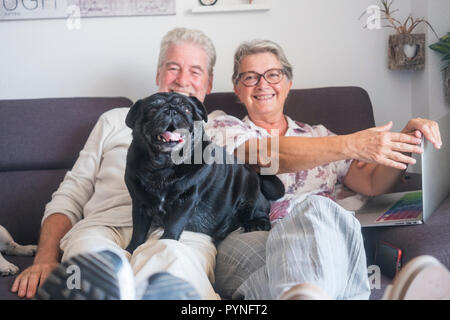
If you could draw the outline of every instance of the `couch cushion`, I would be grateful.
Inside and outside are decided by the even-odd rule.
[[[57,189],[64,176],[65,172],[72,167],[89,134],[100,115],[106,111],[118,107],[129,107],[132,103],[128,98],[55,98],[51,99],[15,100],[0,100],[0,158],[0,225],[4,226],[19,244],[37,244],[38,234],[45,205],[51,198],[52,193]]]
[[[131,105],[131,101],[126,98],[57,98],[53,99],[13,100],[0,100],[0,153],[0,171],[23,170],[34,170],[71,168],[98,118],[103,112],[115,107],[126,107]]]
[[[15,294],[10,291],[16,276],[10,276],[6,277],[0,277],[0,300],[17,300],[22,299]],[[4,255],[4,258],[9,262],[14,264],[19,267],[20,271],[18,272],[22,271],[32,264],[34,257],[30,257],[8,256]],[[26,298],[21,298],[24,299]]]
[[[52,193],[56,191],[64,176],[67,170],[63,169],[57,170],[39,170],[0,172],[0,201],[1,205],[0,210],[0,225],[4,226],[10,233],[16,242],[23,245],[32,244],[37,244],[41,221],[44,211],[45,205],[50,201]]]

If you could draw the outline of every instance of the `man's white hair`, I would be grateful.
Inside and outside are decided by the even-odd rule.
[[[171,44],[191,43],[197,45],[204,50],[207,55],[208,59],[208,74],[211,79],[213,75],[213,71],[216,61],[216,53],[214,45],[209,37],[205,35],[202,31],[193,29],[181,28],[175,28],[167,33],[163,38],[161,42],[160,49],[158,64],[158,70],[162,67],[166,59],[167,51]]]

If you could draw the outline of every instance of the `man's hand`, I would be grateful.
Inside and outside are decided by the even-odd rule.
[[[58,262],[57,261],[53,262],[36,262],[31,266],[26,269],[16,277],[16,278],[11,289],[12,292],[18,294],[18,297],[25,297],[30,299],[34,297],[37,291],[38,286],[42,285],[45,281],[53,269],[58,266]]]
[[[42,285],[54,268],[57,267],[60,260],[60,249],[59,247],[60,241],[63,237],[71,228],[71,223],[68,217],[61,213],[54,213],[45,219],[42,226],[41,231],[38,249],[32,266],[29,267],[19,274],[15,280],[11,289],[13,293],[17,293],[19,297],[33,298],[36,293],[38,286]]]

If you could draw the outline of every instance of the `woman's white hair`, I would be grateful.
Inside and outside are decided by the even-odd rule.
[[[239,74],[239,69],[243,58],[250,55],[269,52],[275,55],[280,62],[283,68],[288,79],[292,81],[293,75],[293,68],[286,56],[283,49],[276,43],[272,41],[268,40],[255,39],[247,42],[242,43],[237,49],[234,56],[234,65],[232,79],[233,84],[236,85],[238,80]]]
[[[208,74],[211,79],[213,75],[213,71],[216,61],[216,53],[214,45],[209,37],[205,35],[202,31],[193,29],[181,28],[175,28],[167,33],[162,39],[160,47],[160,51],[158,63],[158,70],[162,67],[165,61],[168,48],[173,44],[180,44],[185,42],[190,43],[197,45],[203,49],[206,53],[208,58]]]

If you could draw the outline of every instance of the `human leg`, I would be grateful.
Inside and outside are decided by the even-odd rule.
[[[212,284],[214,281],[214,269],[216,253],[216,249],[209,236],[203,234],[187,231],[183,232],[179,240],[159,239],[162,234],[163,230],[160,228],[152,232],[145,243],[141,245],[134,251],[130,261],[136,278],[138,296],[142,296],[148,287],[148,280],[151,275],[161,272],[167,272],[192,284],[203,299],[221,299],[214,291]]]
[[[36,295],[36,300],[129,300],[135,298],[134,278],[133,273],[126,257],[121,251],[108,249],[97,252],[93,251],[71,256],[56,268],[52,272],[47,279],[39,289]]]
[[[275,224],[269,235],[266,250],[269,284],[273,298],[279,298],[284,291],[299,283],[308,283],[313,284],[321,288],[333,298],[340,299],[367,299],[370,294],[365,253],[360,225],[353,215],[328,198],[317,196],[310,196],[293,208],[289,215]]]
[[[291,288],[283,292],[279,299],[280,300],[331,300],[331,298],[324,290],[317,286],[310,283],[301,283],[291,287]]]
[[[188,282],[180,278],[176,277],[169,273],[165,272],[160,272],[152,275],[148,280],[148,285],[141,299],[144,300],[200,300],[201,298],[193,286]]]
[[[40,288],[36,296],[36,300],[131,300],[136,298],[134,274],[128,261],[122,251],[108,249],[97,252],[88,252],[72,256],[51,272],[46,282]],[[141,299],[148,300],[160,300],[201,299],[191,284],[168,273],[156,273],[149,278],[147,289]]]
[[[109,249],[122,252],[127,258],[131,257],[129,253],[122,248],[125,248],[131,238],[132,227],[116,227],[97,225],[99,226],[76,225],[61,241],[60,247],[63,252],[62,261],[63,262],[73,256],[88,252],[97,252]]]
[[[244,293],[238,290],[238,289],[251,275],[259,270],[259,273],[265,273],[265,257],[266,243],[269,232],[265,231],[257,231],[245,233],[242,229],[238,229],[226,237],[217,247],[217,252],[215,272],[215,280],[214,287],[219,294],[223,297],[237,299],[244,298]],[[262,281],[260,285],[266,285],[267,281]]]
[[[275,224],[269,235],[266,250],[269,285],[273,298],[278,298],[284,292],[293,286],[300,283],[309,283],[320,287],[333,298],[340,299],[367,299],[370,294],[365,253],[360,225],[353,215],[328,198],[317,196],[310,196],[293,208],[289,215]]]
[[[332,297],[342,299],[367,299],[370,295],[365,254],[359,223],[350,213],[325,197],[312,196],[294,208],[293,212],[282,220],[276,222],[269,234],[265,232],[256,236],[256,232],[244,233],[236,231],[226,238],[218,247],[216,274],[216,289],[227,297],[251,299],[273,299],[280,298],[282,293],[297,285],[307,284],[310,290],[313,284],[318,289],[316,296],[320,296],[322,290],[329,294],[321,297]]]
[[[281,297],[282,293],[299,284],[311,284],[325,291],[331,298],[344,299],[367,299],[370,294],[364,246],[359,224],[352,214],[325,197],[311,196],[296,206],[288,216],[276,222],[269,234],[266,247],[266,270],[259,270],[251,275],[237,290],[247,299],[276,299]]]
[[[61,241],[60,247],[63,252],[62,263],[53,272],[51,277],[46,281],[45,285],[51,289],[51,295],[53,299],[82,299],[84,294],[84,299],[100,299],[108,297],[112,299],[121,299],[114,282],[118,279],[116,274],[122,270],[131,269],[127,260],[129,253],[122,249],[126,244],[131,236],[131,227],[126,227],[120,228],[98,225],[90,225],[84,221],[82,221],[69,231]],[[68,289],[65,281],[71,277],[68,271],[78,272],[82,269],[86,275],[81,283],[87,288],[73,291]],[[105,275],[109,273],[110,281],[102,282],[95,282],[95,276],[88,276],[98,274]],[[111,257],[99,255],[102,250],[109,250],[117,256],[114,261]],[[42,294],[41,298],[45,298],[46,294]],[[131,277],[132,284],[135,281]],[[123,255],[125,260],[120,259]]]

